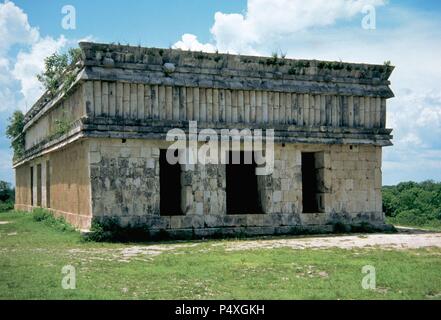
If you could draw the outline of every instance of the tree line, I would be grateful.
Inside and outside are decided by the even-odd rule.
[[[10,183],[4,181],[0,181],[0,212],[9,210],[13,209],[14,205],[15,197],[15,190],[11,185]]]
[[[404,182],[394,186],[387,186],[383,187],[383,210],[391,223],[414,226],[441,227],[441,184],[430,180],[419,183],[413,182]]]

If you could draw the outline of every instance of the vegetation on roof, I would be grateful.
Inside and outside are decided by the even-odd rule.
[[[75,80],[76,76],[76,71],[75,66],[81,59],[81,48],[71,48],[68,52],[63,54],[55,53],[45,59],[45,69],[41,74],[37,75],[37,79],[41,82],[49,94],[53,97],[57,93],[60,88],[65,92],[68,90]]]

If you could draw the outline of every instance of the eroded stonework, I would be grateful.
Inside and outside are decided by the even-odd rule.
[[[145,224],[154,231],[181,229],[203,235],[214,234],[224,228],[253,228],[253,233],[264,234],[270,229],[280,233],[289,232],[291,227],[298,228],[309,226],[331,226],[336,223],[355,224],[367,222],[377,225],[383,224],[381,192],[381,148],[370,146],[306,145],[275,145],[275,167],[272,175],[258,177],[259,200],[264,214],[252,214],[228,215],[226,209],[226,186],[225,165],[206,165],[182,166],[182,202],[183,216],[164,217],[160,215],[159,151],[168,147],[170,143],[151,140],[131,140],[124,143],[120,140],[102,139],[95,139],[90,142],[92,200],[94,216],[101,218],[117,217],[123,226]],[[319,187],[322,194],[324,213],[303,213],[302,202],[301,152],[316,152],[323,155],[318,160],[317,169],[322,171],[324,184]]]

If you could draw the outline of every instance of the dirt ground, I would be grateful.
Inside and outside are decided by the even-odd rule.
[[[343,235],[309,236],[286,237],[257,239],[233,240],[222,242],[214,242],[210,245],[214,247],[220,246],[224,246],[226,251],[232,251],[279,248],[290,248],[298,250],[307,249],[324,249],[335,248],[346,249],[369,248],[378,248],[394,250],[414,249],[436,247],[441,248],[441,232],[429,231],[406,228],[399,228],[399,233],[393,234],[365,234]],[[133,258],[145,257],[146,258],[158,255],[164,252],[172,252],[177,249],[189,247],[197,247],[202,243],[198,242],[189,244],[179,243],[167,244],[143,245],[127,247],[118,252],[123,261],[129,261]]]
[[[351,235],[342,235],[314,236],[289,238],[260,240],[247,240],[228,243],[225,249],[230,251],[239,250],[282,248],[303,249],[319,249],[334,248],[347,249],[373,247],[379,247],[385,249],[393,249],[397,250],[404,249],[414,249],[432,247],[441,247],[441,232],[430,231],[407,228],[399,228],[399,233],[393,234],[373,234]]]

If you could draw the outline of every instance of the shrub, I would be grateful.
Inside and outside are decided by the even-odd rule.
[[[86,241],[104,242],[132,242],[145,241],[150,239],[150,232],[148,228],[144,225],[139,225],[123,227],[120,225],[118,219],[114,218],[109,218],[102,221],[93,220],[90,232],[84,236]]]
[[[48,226],[57,230],[64,232],[71,232],[75,231],[74,227],[73,227],[68,223],[66,221],[63,217],[59,217],[57,218],[50,212],[44,209],[38,208],[33,210],[32,215],[34,221],[43,223]]]
[[[351,232],[351,227],[348,225],[340,222],[336,222],[333,226],[333,232],[338,234],[347,233]]]
[[[7,201],[3,202],[0,202],[0,212],[4,212],[9,211],[14,209],[14,202],[12,201]]]

